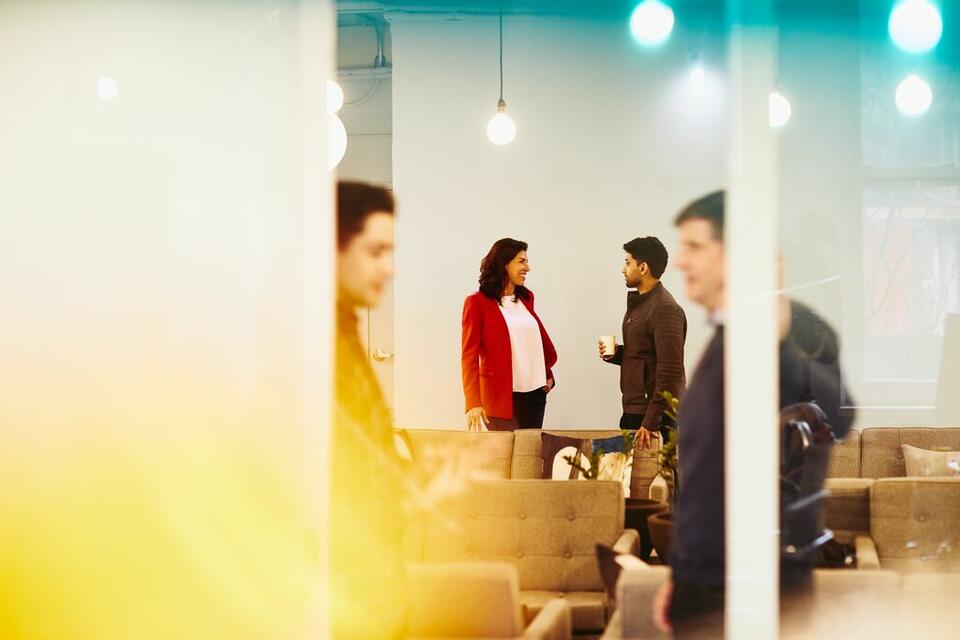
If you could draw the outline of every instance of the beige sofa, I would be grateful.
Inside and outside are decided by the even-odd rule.
[[[542,477],[542,432],[561,436],[596,439],[620,435],[620,430],[602,429],[542,431],[537,429],[519,430],[512,432],[468,432],[461,429],[455,430],[401,429],[411,442],[413,458],[421,458],[431,450],[445,451],[455,446],[463,451],[474,451],[478,456],[477,465],[488,479],[538,479]],[[647,498],[650,486],[659,472],[654,452],[660,447],[660,439],[654,438],[650,449],[635,451],[630,484],[630,496]]]
[[[520,597],[518,576],[515,566],[502,562],[464,562],[460,563],[440,563],[412,564],[408,567],[410,608],[408,640],[450,638],[521,638],[525,640],[568,640],[572,634],[572,622],[569,603],[557,597],[545,605],[529,624],[525,622]]]
[[[623,529],[624,503],[621,485],[613,481],[489,480],[470,483],[463,492],[443,500],[410,527],[406,544],[407,560],[420,563],[439,563],[491,561],[509,563],[517,570],[521,599],[527,620],[531,620],[555,598],[563,599],[571,608],[573,629],[579,633],[599,633],[606,627],[608,612],[595,554],[595,544],[609,545],[622,553],[636,553],[639,539],[637,532]],[[485,607],[488,603],[476,602],[477,606]]]
[[[894,571],[842,571],[819,569],[814,571],[814,592],[802,628],[785,622],[780,638],[792,640],[817,640],[823,638],[861,638],[873,640],[891,640],[903,638],[922,638],[926,640],[954,640],[960,627],[960,610],[955,604],[960,595],[960,575],[904,574]],[[654,627],[651,614],[654,596],[668,576],[668,567],[624,570],[616,587],[618,607],[601,640],[649,640],[670,638]]]
[[[955,638],[960,616],[951,604],[960,592],[960,576],[904,575],[894,571],[849,571],[816,570],[814,574],[814,595],[803,628],[785,626],[780,637],[792,639],[847,638],[868,638],[872,640],[891,640],[895,638],[914,637],[928,639]],[[650,567],[642,570],[627,570],[622,573],[617,588],[617,599],[620,604],[603,636],[603,640],[646,640],[670,638],[653,627],[651,615],[653,598],[663,581],[667,579],[668,569],[664,567]]]
[[[858,567],[922,571],[957,570],[960,545],[960,478],[907,478],[901,445],[905,444],[924,449],[943,448],[960,451],[960,427],[871,427],[852,431],[835,449],[826,486],[830,491],[825,507],[825,526],[833,530],[838,541],[857,545]]]

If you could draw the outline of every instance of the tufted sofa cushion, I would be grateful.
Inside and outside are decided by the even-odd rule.
[[[851,429],[843,440],[836,443],[832,448],[830,464],[828,470],[828,478],[860,478],[861,434],[858,429]]]
[[[622,488],[618,483],[601,481],[559,482],[548,480],[494,480],[471,483],[464,493],[446,500],[421,519],[418,538],[408,548],[413,560],[424,562],[443,562],[463,560],[491,560],[509,562],[517,568],[521,590],[560,592],[593,591],[602,592],[603,588],[595,557],[595,544],[613,545],[623,531],[624,507]]]
[[[539,480],[492,480],[471,482],[464,492],[445,500],[409,527],[406,549],[408,560],[419,562],[496,561],[512,564],[519,574],[520,597],[530,619],[551,599],[561,597],[570,605],[574,628],[583,631],[603,630],[607,614],[602,583],[595,558],[595,544],[614,545],[623,532],[624,510],[623,490],[620,483],[607,481],[563,481]]]
[[[871,535],[875,543],[881,567],[903,569],[908,567],[915,570],[940,570],[948,566],[958,567],[960,559],[960,478],[884,478],[876,480],[871,489]]]
[[[943,448],[956,451],[960,449],[960,427],[872,427],[861,430],[861,454],[860,477],[872,478],[904,477],[906,472],[901,445],[905,444],[924,449]]]

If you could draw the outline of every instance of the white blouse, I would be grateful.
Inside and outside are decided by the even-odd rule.
[[[500,309],[508,328],[512,354],[513,392],[528,392],[544,387],[546,383],[545,359],[542,339],[537,321],[522,302],[511,296],[502,298]]]

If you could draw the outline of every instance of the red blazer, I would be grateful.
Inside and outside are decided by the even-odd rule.
[[[466,410],[482,405],[487,415],[507,419],[513,418],[512,353],[508,329],[497,302],[477,291],[466,298],[463,309],[462,322],[462,377]],[[538,323],[543,344],[547,380],[554,379],[551,368],[557,362],[557,353],[542,323],[534,310],[534,298],[531,291],[528,298],[522,301]]]

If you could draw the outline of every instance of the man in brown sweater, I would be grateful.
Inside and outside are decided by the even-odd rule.
[[[622,429],[637,429],[639,446],[648,448],[652,432],[658,432],[668,419],[665,415],[666,401],[661,395],[664,390],[679,398],[685,389],[684,348],[687,326],[685,313],[660,281],[668,263],[668,252],[657,237],[645,237],[632,240],[624,245],[625,261],[623,271],[626,287],[636,290],[628,292],[627,308],[622,327],[623,345],[617,345],[615,353],[605,353],[602,342],[599,349],[601,358],[621,367],[620,383],[622,395],[623,414],[619,423]]]

